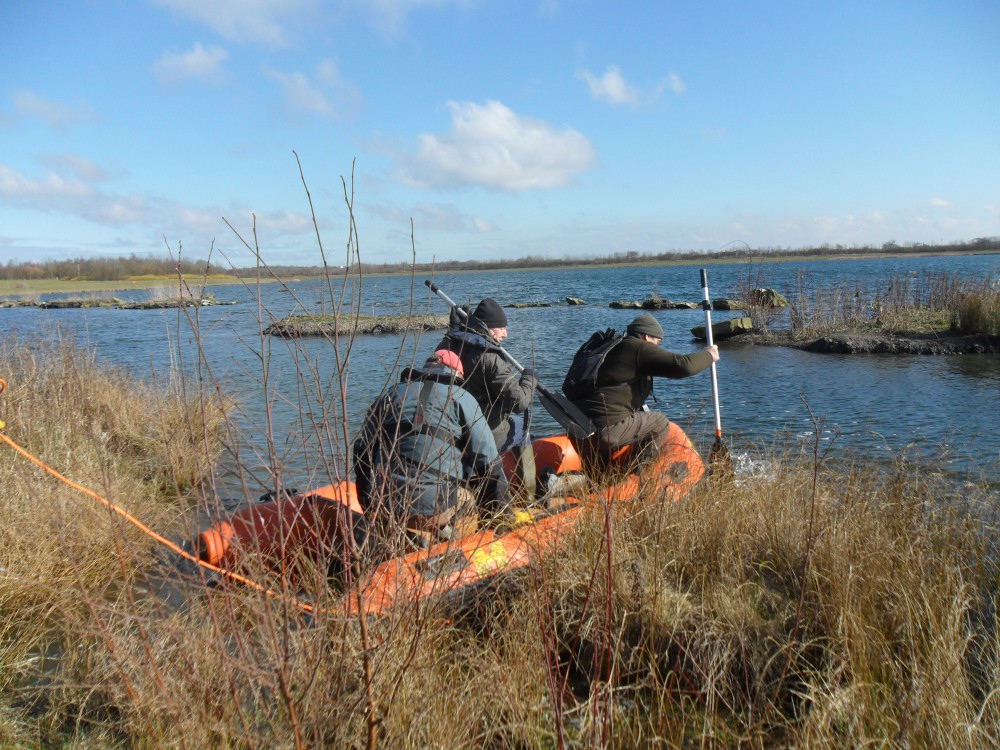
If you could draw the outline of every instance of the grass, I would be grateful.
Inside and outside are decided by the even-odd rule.
[[[771,456],[768,473],[749,481],[707,478],[684,500],[673,504],[650,488],[626,509],[587,512],[557,551],[520,574],[488,587],[461,613],[430,601],[383,618],[345,618],[322,559],[294,580],[251,559],[246,574],[276,594],[227,582],[213,587],[109,511],[0,446],[0,746],[42,748],[538,748],[980,748],[1000,745],[1000,656],[995,499],[986,483],[955,487],[929,468],[900,463],[888,470],[827,464],[820,453]],[[148,384],[98,364],[92,354],[57,336],[48,341],[6,341],[0,348],[0,372],[10,385],[0,398],[6,434],[82,485],[93,488],[171,538],[194,533],[199,516],[225,513],[211,482],[221,440],[235,453],[240,415],[212,379]],[[295,437],[328,462],[315,468],[318,480],[343,477],[345,389],[330,388],[348,369],[353,338],[334,335],[320,367],[289,342],[299,375],[291,391],[316,390],[322,411],[304,407]],[[241,460],[249,503],[263,484],[283,485],[280,426],[267,422],[267,449]],[[280,395],[267,376],[270,346],[262,332],[260,394],[265,402]],[[349,254],[358,252],[349,199]],[[316,605],[312,614],[296,606],[292,596]]]
[[[221,411],[210,402],[186,397],[177,381],[142,385],[125,373],[98,367],[92,353],[56,336],[26,345],[11,338],[0,343],[0,370],[8,386],[0,398],[0,416],[6,423],[6,434],[82,485],[96,490],[162,530],[176,529],[186,493],[205,476],[216,460]],[[0,669],[0,684],[12,688],[34,673],[53,644],[76,643],[80,621],[87,621],[89,605],[131,584],[156,549],[152,540],[117,522],[104,508],[48,476],[3,445],[4,459],[0,464],[0,603],[4,624],[4,657]],[[3,718],[18,715],[6,700],[0,721],[13,731]],[[16,726],[28,720],[30,714],[12,723]]]
[[[951,311],[951,327],[963,333],[981,333],[995,336],[1000,334],[1000,292],[995,285],[985,285],[980,289],[973,289],[963,295],[961,300]]]
[[[0,296],[35,297],[40,294],[60,293],[109,292],[130,289],[177,289],[179,282],[177,275],[165,275],[161,276],[145,275],[114,281],[95,281],[84,279],[0,279]],[[195,278],[199,284],[236,284],[244,282],[234,276],[217,274],[215,275],[200,275]]]
[[[310,599],[329,610],[313,616],[244,586],[187,590],[181,607],[150,592],[145,572],[156,568],[154,544],[89,500],[10,455],[3,462],[0,680],[0,743],[34,747],[686,747],[709,741],[711,747],[985,747],[1000,741],[1000,673],[995,610],[998,583],[987,489],[969,485],[960,494],[934,474],[902,462],[889,472],[825,465],[820,456],[774,456],[771,473],[752,482],[707,480],[679,504],[649,493],[626,512],[609,517],[599,509],[587,515],[558,552],[504,585],[492,588],[461,616],[432,606],[362,623],[337,615],[337,592],[320,573],[300,584]],[[161,531],[180,530],[189,492],[213,462],[219,410],[208,402],[169,388],[151,388],[97,365],[90,354],[62,340],[40,348],[6,344],[0,354],[11,387],[0,399],[8,434],[83,484],[100,490]],[[256,574],[282,591],[282,578],[258,570]]]
[[[859,281],[849,288],[841,286],[817,287],[804,269],[798,276],[798,287],[789,297],[789,305],[786,311],[752,301],[744,303],[757,331],[770,332],[782,321],[787,321],[786,334],[793,340],[801,341],[844,332],[902,336],[951,335],[998,335],[1000,331],[1000,285],[994,279],[966,280],[955,275],[938,272],[925,272],[916,276],[896,275],[874,281],[871,288]],[[764,270],[751,265],[738,282],[737,296],[745,300],[752,300],[752,289],[767,286]]]

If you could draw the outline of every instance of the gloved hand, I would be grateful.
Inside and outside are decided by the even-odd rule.
[[[525,368],[521,374],[521,385],[529,385],[533,390],[537,384],[537,377],[533,368]]]
[[[469,305],[462,305],[451,308],[449,319],[449,327],[463,327],[465,324],[467,319],[470,314],[469,309]],[[464,316],[458,312],[460,308],[464,312]]]

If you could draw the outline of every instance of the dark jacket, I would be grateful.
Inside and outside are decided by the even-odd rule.
[[[468,317],[464,323],[454,317],[448,332],[435,349],[447,349],[458,354],[462,361],[465,373],[464,387],[476,399],[483,411],[498,446],[502,445],[509,430],[507,419],[510,414],[525,412],[531,404],[536,381],[534,375],[527,371],[519,376],[500,352],[498,343],[490,336],[488,328],[475,317]]]
[[[464,485],[473,490],[482,503],[506,505],[509,501],[506,482],[495,443],[478,403],[461,385],[461,380],[448,367],[426,367],[404,370],[400,382],[381,394],[369,409],[360,432],[355,441],[353,454],[359,499],[366,510],[385,499],[398,517],[414,514],[427,517],[445,511],[457,502],[457,487]]]
[[[679,379],[693,375],[709,367],[712,362],[711,356],[704,350],[685,355],[673,353],[633,335],[628,335],[610,351],[598,372],[597,387],[590,395],[573,402],[600,427],[616,424],[641,408],[653,390],[652,377]]]

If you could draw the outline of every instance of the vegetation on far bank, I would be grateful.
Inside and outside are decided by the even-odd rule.
[[[897,274],[884,278],[856,281],[853,286],[818,286],[812,283],[807,269],[799,271],[797,288],[783,291],[782,307],[771,304],[769,297],[759,293],[768,283],[760,265],[748,265],[734,294],[753,322],[755,335],[776,342],[807,342],[823,337],[847,334],[866,337],[892,337],[924,339],[950,337],[1000,337],[1000,281],[991,277],[971,279],[943,272],[923,272],[915,275]]]
[[[164,274],[156,276],[145,276],[137,279],[131,277],[115,280],[95,280],[75,278],[1,279],[0,280],[0,296],[4,297],[33,299],[42,294],[61,294],[92,293],[96,294],[133,289],[147,289],[151,290],[180,288],[178,276]],[[242,283],[239,278],[227,274],[187,276],[186,281],[204,284],[220,285]]]
[[[269,265],[264,272],[257,268],[226,268],[205,260],[187,261],[138,255],[116,258],[84,258],[0,264],[0,295],[96,290],[176,284],[179,276],[208,279],[213,283],[239,283],[248,279],[267,281],[297,277],[322,277],[347,273],[369,275],[380,274],[574,268],[578,267],[654,265],[756,260],[783,261],[878,256],[991,253],[1000,251],[1000,237],[983,237],[971,241],[931,245],[922,243],[902,244],[890,241],[879,246],[857,245],[826,245],[796,249],[771,247],[757,248],[737,244],[715,251],[616,252],[605,256],[568,256],[560,258],[529,256],[513,259],[486,259],[414,263],[410,260],[392,263],[367,263],[357,259],[345,266],[311,266]]]
[[[279,568],[251,566],[250,575],[277,594],[269,597],[240,584],[205,588],[149,539],[82,493],[55,480],[3,445],[0,556],[0,746],[38,748],[224,747],[523,748],[695,747],[811,747],[983,748],[1000,743],[1000,672],[995,507],[986,485],[968,484],[959,495],[934,467],[900,463],[888,469],[828,465],[819,451],[770,457],[766,476],[706,478],[683,502],[670,502],[651,485],[635,503],[608,516],[598,507],[566,535],[558,550],[514,579],[482,590],[473,607],[457,613],[435,602],[379,620],[346,620],[322,558],[305,579],[286,579]],[[195,528],[193,494],[201,518],[226,513],[207,479],[217,455],[223,405],[193,389],[146,386],[97,364],[91,355],[63,341],[0,346],[0,368],[10,387],[0,397],[7,434],[83,486],[94,489],[172,539]],[[289,602],[293,593],[320,607],[309,616]]]

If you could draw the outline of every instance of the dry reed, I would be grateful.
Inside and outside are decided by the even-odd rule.
[[[262,559],[251,560],[246,573],[278,595],[231,583],[180,590],[181,569],[165,591],[156,590],[149,542],[14,459],[1,463],[3,540],[0,741],[12,746],[186,748],[562,748],[811,747],[981,748],[1000,744],[1000,650],[997,639],[995,527],[986,511],[996,499],[979,487],[956,488],[905,462],[885,473],[866,467],[829,467],[817,456],[772,457],[768,474],[750,480],[706,478],[683,502],[671,503],[651,488],[625,508],[592,508],[551,556],[486,587],[460,612],[430,600],[380,619],[346,617],[340,604],[345,582],[326,578],[328,558],[302,565],[294,580]],[[47,350],[12,342],[0,350],[12,389],[0,399],[9,434],[85,485],[100,489],[161,529],[177,528],[180,496],[213,465],[220,407],[202,394],[147,387],[97,365],[91,354],[61,342]],[[335,411],[302,420],[316,432],[300,438],[325,447],[348,445],[350,433]],[[271,422],[265,469],[279,491],[283,477]],[[346,378],[351,341],[333,338],[335,377]],[[313,363],[302,359],[299,386],[326,387]],[[262,392],[270,398],[265,345],[262,337]],[[202,510],[223,512],[212,492],[204,492]],[[325,477],[336,480],[344,469],[331,459]],[[316,607],[305,613],[292,598]]]
[[[4,504],[6,567],[2,598],[8,648],[2,652],[5,690],[0,732],[14,744],[124,747],[579,747],[792,746],[985,747],[1000,736],[995,618],[996,572],[986,546],[992,532],[976,521],[989,496],[969,487],[963,499],[936,478],[902,462],[892,473],[826,468],[818,458],[774,458],[770,474],[750,482],[705,481],[683,502],[671,503],[651,491],[625,510],[593,509],[553,556],[481,594],[476,607],[457,613],[427,606],[366,624],[343,617],[322,566],[296,584],[259,570],[252,575],[321,606],[309,616],[285,600],[233,584],[186,597],[180,609],[136,586],[135,569],[150,560],[141,541],[29,470],[9,472],[4,486],[16,488]],[[11,425],[33,425],[19,437],[40,454],[63,459],[76,477],[130,501],[176,483],[168,444],[142,435],[120,394],[133,391],[120,376],[107,376],[84,353],[62,346],[45,355],[3,353],[28,388],[5,395]],[[136,510],[166,524],[176,507],[158,510],[150,500]],[[46,491],[55,514],[37,514],[39,491]],[[44,632],[60,646],[47,656],[41,650]],[[104,394],[117,393],[113,416]]]

